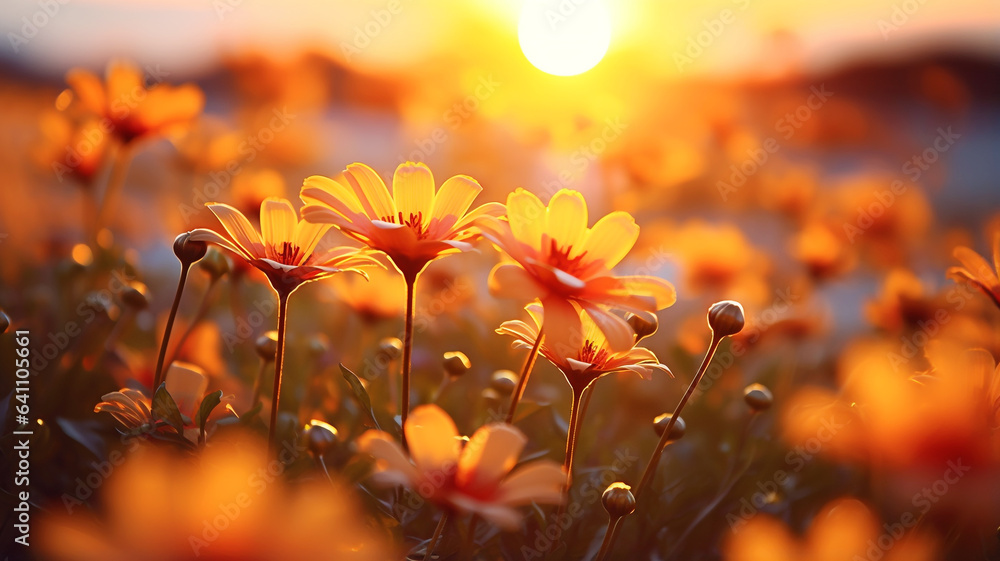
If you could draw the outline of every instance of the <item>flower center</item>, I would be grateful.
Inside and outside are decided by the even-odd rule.
[[[602,366],[607,360],[609,355],[608,350],[599,346],[593,341],[587,340],[584,345],[583,349],[580,351],[578,360],[587,363],[592,364],[597,367]]]
[[[408,218],[404,217],[404,213],[401,211],[396,215],[390,215],[381,217],[381,221],[397,224],[404,225],[410,228],[415,234],[418,240],[426,239],[428,235],[428,228],[423,224],[423,212],[410,213]]]
[[[289,242],[282,242],[280,247],[275,246],[271,248],[274,260],[282,264],[289,265],[296,265],[303,254],[300,247]]]
[[[559,246],[557,240],[549,238],[548,264],[559,269],[567,272],[571,272],[580,268],[580,265],[587,251],[585,251],[575,257],[571,258],[569,256],[573,248],[571,245],[563,247]]]

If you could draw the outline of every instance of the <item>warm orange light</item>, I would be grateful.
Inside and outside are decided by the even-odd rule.
[[[580,74],[592,68],[599,63],[606,53],[610,44],[611,32],[610,16],[607,6],[600,0],[580,2],[545,0],[527,0],[522,10],[518,28],[518,37],[521,48],[527,59],[537,68],[547,73],[562,76],[570,76]]]

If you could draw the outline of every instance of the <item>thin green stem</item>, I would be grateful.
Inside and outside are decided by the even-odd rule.
[[[410,379],[412,356],[415,298],[415,287],[417,275],[404,275],[407,290],[401,373],[401,405],[400,409],[401,421],[403,429],[401,439],[404,450],[408,449],[405,433],[405,428],[410,406]]]
[[[191,266],[191,263],[182,262],[182,267],[177,288],[171,309],[169,313],[158,356],[156,367],[154,374],[153,393],[159,387],[163,380],[163,367],[170,336],[179,306],[185,285],[187,276]]]
[[[603,561],[609,554],[617,535],[618,530],[624,517],[618,517],[609,519],[609,524],[600,550],[595,558],[595,561]]]
[[[431,559],[435,548],[443,533],[443,531],[448,520],[448,514],[446,511],[442,516],[426,549],[423,558],[426,561]]]
[[[277,450],[277,424],[280,401],[281,378],[283,362],[285,331],[287,315],[287,308],[289,293],[277,291],[278,299],[277,338],[273,392],[269,429],[269,457],[275,457]]]
[[[511,402],[505,420],[506,424],[512,424],[518,403],[522,397],[529,377],[534,367],[539,351],[543,336],[541,328],[537,335],[534,343],[524,363],[517,385],[512,393]]]

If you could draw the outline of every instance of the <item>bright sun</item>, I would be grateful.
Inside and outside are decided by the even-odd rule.
[[[570,76],[582,73],[594,67],[604,57],[610,44],[611,26],[609,11],[602,0],[526,0],[519,20],[518,35],[521,48],[527,59],[537,68],[547,73],[560,76]]]

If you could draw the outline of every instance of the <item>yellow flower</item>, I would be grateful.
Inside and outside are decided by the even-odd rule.
[[[465,175],[453,176],[444,182],[436,192],[434,178],[428,167],[421,163],[407,162],[398,166],[393,177],[393,191],[391,195],[383,180],[368,166],[358,163],[350,164],[342,175],[334,179],[321,176],[311,176],[305,180],[300,196],[306,205],[301,212],[306,221],[333,225],[376,250],[384,252],[405,277],[412,279],[431,261],[445,255],[471,249],[471,244],[480,234],[471,227],[476,219],[483,216],[500,216],[504,207],[498,203],[488,203],[466,212],[482,189],[477,181]]]
[[[519,188],[507,198],[507,221],[487,217],[478,222],[483,234],[516,262],[498,264],[490,274],[489,287],[497,296],[521,299],[540,299],[545,309],[546,338],[565,332],[569,348],[579,348],[582,344],[581,316],[575,307],[582,308],[604,334],[612,350],[624,350],[632,347],[634,334],[625,320],[611,312],[606,307],[646,315],[672,305],[677,298],[673,286],[665,280],[650,276],[613,276],[610,271],[631,251],[640,230],[628,213],[617,211],[604,216],[589,229],[587,205],[580,192],[562,189],[552,197],[547,207],[534,194]]]
[[[274,289],[280,293],[290,293],[303,283],[318,280],[343,271],[355,272],[365,275],[362,271],[346,267],[373,265],[378,265],[377,261],[362,253],[357,248],[342,246],[321,252],[316,251],[317,246],[331,226],[327,224],[316,224],[299,220],[292,206],[287,200],[271,197],[263,201],[260,208],[261,233],[257,231],[245,216],[233,207],[220,203],[206,203],[219,220],[229,234],[229,239],[209,229],[196,229],[191,232],[191,240],[214,243],[237,254],[266,275]]]
[[[569,347],[557,336],[559,332],[545,335],[538,351],[563,373],[571,386],[576,390],[581,390],[598,378],[615,372],[633,372],[648,380],[655,369],[672,376],[669,368],[660,363],[653,352],[645,348],[634,346],[625,351],[616,351],[610,348],[607,339],[587,313],[579,312],[583,335],[580,346]],[[531,318],[531,323],[515,320],[504,322],[495,332],[513,336],[515,348],[532,348],[544,322],[544,311],[541,305],[534,303],[525,307]]]
[[[995,306],[1000,307],[1000,269],[1000,231],[994,236],[993,253],[993,268],[981,255],[966,247],[959,247],[954,250],[954,256],[962,263],[963,267],[952,267],[948,269],[948,275],[957,280],[968,282],[989,297]]]
[[[201,113],[204,103],[204,95],[197,86],[190,84],[175,87],[165,84],[157,84],[147,89],[143,82],[143,72],[128,62],[116,61],[108,64],[105,83],[89,70],[73,69],[67,73],[66,80],[82,107],[87,111],[105,120],[112,132],[124,143],[149,135],[161,134],[168,128],[190,122]]]
[[[531,503],[556,504],[563,502],[563,488],[566,476],[558,464],[545,460],[534,461],[513,470],[528,439],[512,425],[497,423],[480,427],[464,445],[452,419],[436,405],[425,405],[413,409],[405,425],[406,439],[409,445],[409,458],[392,436],[380,431],[368,431],[359,438],[360,449],[376,457],[378,471],[375,476],[383,483],[406,485],[445,510],[477,514],[504,529],[516,529],[523,518],[514,507]]]

